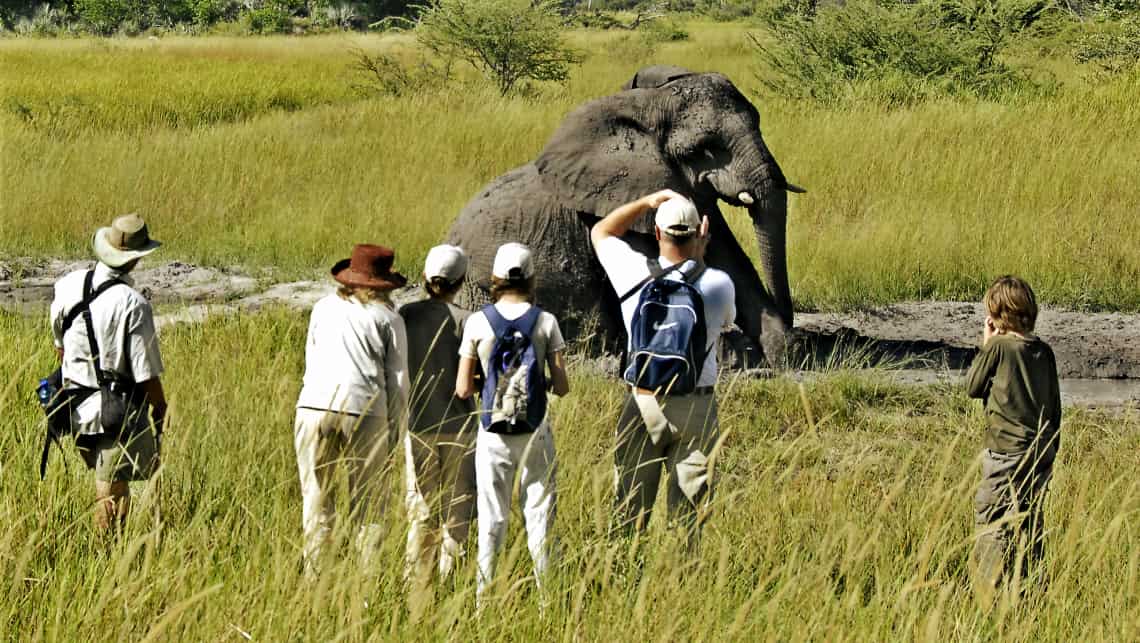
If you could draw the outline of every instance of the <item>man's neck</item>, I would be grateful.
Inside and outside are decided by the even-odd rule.
[[[671,264],[679,264],[692,258],[687,253],[673,245],[661,244],[659,247],[660,256]]]

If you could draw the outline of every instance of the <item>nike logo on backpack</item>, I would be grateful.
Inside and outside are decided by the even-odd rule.
[[[673,322],[665,324],[655,323],[653,325],[653,331],[660,331],[668,329],[677,326],[679,322]]]

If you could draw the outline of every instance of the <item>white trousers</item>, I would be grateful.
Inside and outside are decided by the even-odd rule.
[[[494,577],[496,555],[505,543],[508,531],[512,493],[517,485],[527,537],[528,548],[534,565],[536,578],[540,584],[551,563],[552,553],[552,530],[555,517],[556,495],[556,463],[553,436],[548,423],[544,422],[538,430],[531,434],[505,435],[479,430],[476,442],[476,466],[478,522],[478,574],[477,594],[481,596]]]
[[[409,586],[409,608],[413,620],[417,620],[434,601],[432,580],[436,567],[441,581],[449,576],[464,553],[475,508],[475,427],[470,423],[466,432],[408,432],[405,437],[405,458],[406,506],[409,524],[407,539],[405,577]]]
[[[306,576],[313,578],[319,571],[321,554],[331,535],[336,518],[334,484],[336,470],[341,464],[347,468],[350,499],[350,519],[358,531],[355,544],[364,568],[370,568],[383,534],[381,520],[386,510],[387,494],[383,493],[384,472],[388,467],[396,436],[391,424],[383,417],[340,414],[332,411],[298,408],[296,414],[294,443],[296,452],[303,504],[302,513],[304,540],[303,558]]]

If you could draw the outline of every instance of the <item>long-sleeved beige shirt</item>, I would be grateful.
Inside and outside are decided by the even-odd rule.
[[[320,300],[314,307],[311,315],[306,346],[306,367],[297,407],[334,411],[362,415],[382,416],[402,427],[406,420],[409,388],[406,333],[403,321],[392,307],[381,302],[363,303],[354,298],[345,299],[334,293]]]

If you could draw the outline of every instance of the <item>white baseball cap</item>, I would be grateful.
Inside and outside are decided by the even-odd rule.
[[[674,197],[667,200],[658,207],[655,217],[655,225],[664,233],[677,237],[687,237],[698,233],[701,225],[701,218],[693,202],[683,197]]]
[[[494,277],[502,279],[528,279],[534,275],[532,259],[532,254],[529,248],[523,244],[515,242],[510,242],[499,247],[494,260],[492,272]]]
[[[427,280],[437,277],[441,277],[449,283],[455,283],[465,276],[468,266],[468,259],[462,248],[458,246],[443,244],[430,249],[425,260],[424,275]]]

